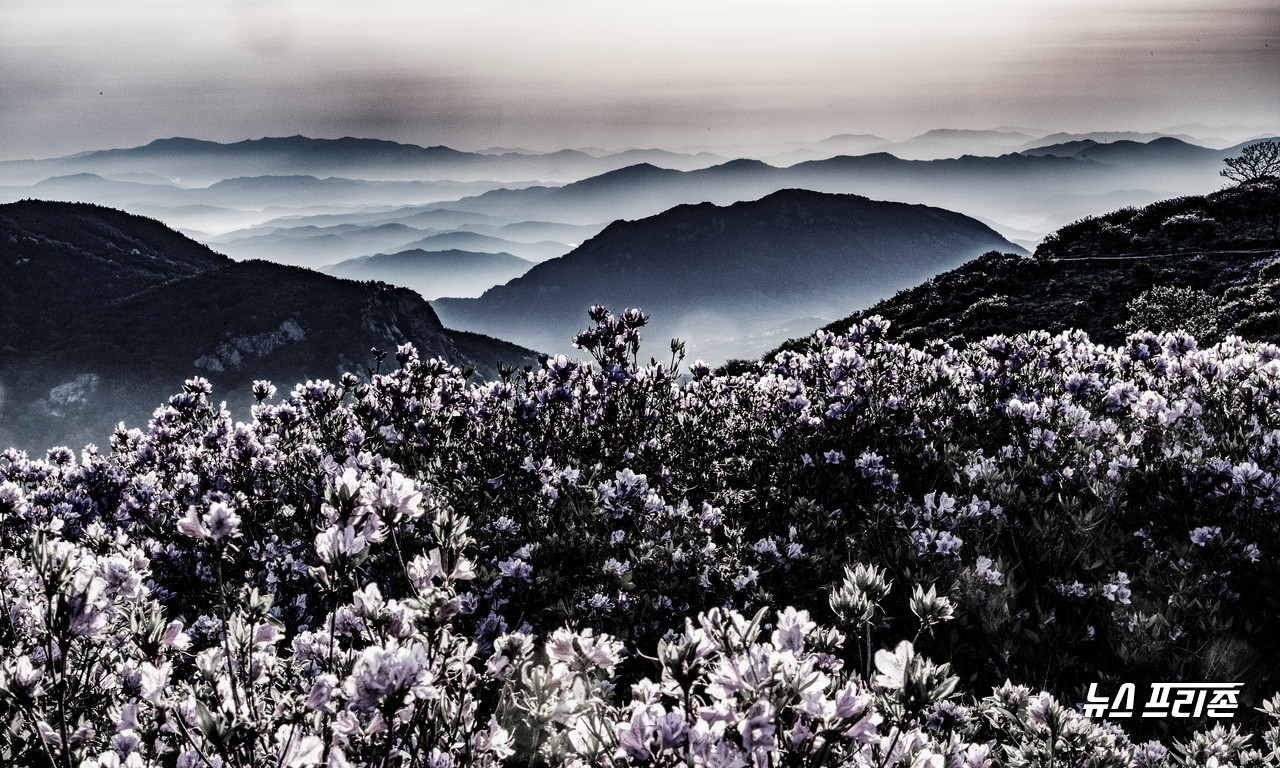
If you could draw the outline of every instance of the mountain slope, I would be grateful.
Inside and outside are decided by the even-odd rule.
[[[251,381],[266,377],[285,387],[310,378],[337,379],[344,370],[360,372],[371,362],[370,347],[393,351],[398,344],[413,342],[424,356],[440,356],[457,365],[480,364],[489,375],[496,373],[495,344],[445,331],[429,304],[413,292],[384,285],[354,283],[301,269],[259,262],[236,263],[148,219],[90,205],[30,201],[0,206],[0,261],[6,276],[0,283],[0,330],[5,340],[0,350],[0,443],[37,449],[56,443],[105,442],[118,420],[136,426],[189,376],[210,378],[218,395],[241,409],[251,402]],[[507,344],[505,363],[531,362],[534,354]]]
[[[1010,335],[1024,331],[1082,329],[1097,343],[1122,344],[1135,313],[1129,305],[1141,297],[1140,323],[1153,331],[1188,327],[1203,332],[1201,343],[1213,343],[1229,335],[1280,344],[1280,320],[1274,301],[1280,290],[1280,194],[1274,181],[1231,188],[1206,195],[1175,198],[1138,209],[1129,208],[1076,222],[1047,237],[1033,258],[990,253],[825,327],[827,331],[842,331],[869,315],[878,314],[892,321],[890,335],[920,345],[931,339],[978,340],[994,334]],[[781,348],[794,350],[809,342],[796,339]]]
[[[583,324],[587,308],[600,302],[614,308],[641,307],[653,317],[646,337],[661,347],[672,336],[690,341],[690,355],[710,359],[767,348],[768,341],[748,338],[800,317],[837,315],[891,293],[992,248],[1018,249],[986,226],[964,216],[939,209],[799,190],[785,190],[756,201],[721,208],[708,203],[681,206],[639,221],[618,221],[566,256],[537,265],[524,275],[473,300],[440,300],[435,305],[447,326],[498,335],[541,349],[571,352],[568,341]]]

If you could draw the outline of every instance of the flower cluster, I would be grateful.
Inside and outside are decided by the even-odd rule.
[[[878,317],[730,376],[698,363],[682,378],[678,343],[670,363],[637,363],[642,313],[596,310],[579,342],[596,363],[550,357],[541,367],[483,384],[403,346],[395,371],[301,384],[280,399],[270,382],[257,382],[252,420],[241,423],[211,403],[208,382],[193,379],[140,429],[118,428],[109,449],[0,455],[0,688],[0,759],[15,765],[85,766],[664,765],[811,765],[894,766],[1276,764],[1275,709],[1253,709],[1280,681],[1271,666],[1280,618],[1263,607],[1280,586],[1280,565],[1268,548],[1280,534],[1280,348],[1230,339],[1206,350],[1185,334],[1133,333],[1123,347],[1097,346],[1079,332],[996,337],[962,347],[891,344]],[[1136,674],[1156,680],[1248,681],[1238,728],[1128,735],[1077,715],[1074,705],[1088,683],[1123,683]]]

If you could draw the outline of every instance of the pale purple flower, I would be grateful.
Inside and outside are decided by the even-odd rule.
[[[381,707],[384,702],[398,703],[398,698],[410,692],[420,699],[433,699],[439,696],[434,687],[425,649],[417,642],[403,647],[394,637],[384,646],[371,646],[362,651],[344,685],[344,691],[354,707],[367,712]]]
[[[1002,575],[991,559],[984,556],[979,556],[976,561],[975,568],[975,573],[978,578],[990,585],[998,585],[1002,584]]]
[[[767,699],[760,699],[751,706],[739,726],[739,731],[742,737],[744,748],[751,753],[761,752],[766,753],[773,751],[777,745],[776,736],[775,709]]]
[[[531,575],[533,571],[532,566],[523,560],[513,557],[498,563],[499,572],[503,578],[510,579],[527,583],[531,581]]]
[[[178,530],[185,535],[198,539],[204,539],[209,537],[210,533],[208,529],[201,520],[198,512],[195,506],[189,506],[185,515],[178,521],[177,526]]]
[[[1125,572],[1118,572],[1112,576],[1112,580],[1102,587],[1102,593],[1105,598],[1113,602],[1125,605],[1130,603],[1131,592],[1128,586],[1130,582],[1129,578]]]
[[[323,673],[316,678],[308,695],[305,706],[308,710],[319,711],[330,701],[333,691],[338,687],[338,679],[332,674]]]
[[[791,651],[798,653],[804,651],[805,637],[817,627],[816,622],[810,621],[808,611],[797,611],[788,605],[778,617],[777,626],[772,636],[774,645],[780,650]]]
[[[203,519],[210,538],[216,542],[237,536],[241,519],[230,506],[222,502],[213,502]]]
[[[1221,534],[1221,528],[1216,526],[1203,526],[1195,529],[1190,532],[1190,538],[1193,545],[1203,547],[1216,537]]]

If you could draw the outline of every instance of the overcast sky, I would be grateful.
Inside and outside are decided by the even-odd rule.
[[[130,146],[173,135],[223,141],[296,134],[321,137],[358,136],[459,147],[686,146],[817,140],[836,133],[874,133],[900,139],[937,127],[990,128],[1013,125],[1052,130],[1157,130],[1190,123],[1280,129],[1280,3],[1275,0],[712,0],[204,0],[1,0],[0,16],[0,159],[53,156],[88,149]]]

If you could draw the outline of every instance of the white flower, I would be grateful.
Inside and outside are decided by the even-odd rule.
[[[623,644],[607,635],[596,636],[590,628],[575,633],[565,627],[555,631],[546,645],[546,650],[550,658],[570,665],[579,671],[588,671],[597,667],[612,675],[614,667],[620,662]]]
[[[275,738],[277,751],[277,758],[274,765],[284,768],[300,768],[319,764],[323,758],[323,741],[313,734],[303,732],[296,726],[281,725],[277,730]]]
[[[498,760],[502,760],[514,754],[515,750],[512,744],[511,734],[498,723],[496,716],[491,715],[488,729],[477,732],[473,738],[473,745],[478,752],[488,752]]]
[[[352,605],[356,615],[365,618],[376,618],[384,604],[384,600],[380,590],[375,582],[369,582],[363,590],[358,590],[353,593],[353,601]]]
[[[141,679],[141,690],[142,698],[156,705],[160,705],[164,689],[168,684],[171,671],[171,662],[166,662],[158,668],[149,662],[144,662],[140,667]]]
[[[526,582],[531,582],[532,567],[523,560],[514,557],[507,560],[498,562],[498,567],[501,577]]]
[[[610,557],[604,564],[602,569],[605,575],[621,577],[631,570],[630,561],[619,562],[616,558]]]
[[[357,533],[351,524],[344,527],[329,526],[317,534],[315,543],[318,556],[326,564],[332,564],[340,558],[344,558],[360,552],[365,548],[367,542],[364,536]]]
[[[739,731],[742,737],[744,747],[750,752],[771,752],[776,746],[776,725],[774,721],[775,709],[767,699],[759,699],[748,710],[745,717],[739,726]]]
[[[473,563],[466,557],[459,556],[458,559],[449,575],[451,580],[460,581],[469,581],[475,579],[476,575]]]
[[[191,643],[191,639],[189,635],[183,631],[184,625],[181,620],[174,620],[167,625],[161,638],[161,643],[176,650],[184,650],[189,647]]]
[[[394,471],[379,479],[376,486],[366,487],[362,490],[362,502],[381,513],[384,518],[393,522],[398,522],[403,519],[416,519],[422,516],[423,495],[414,482],[400,473]]]
[[[105,582],[107,594],[117,596],[123,600],[132,602],[140,599],[144,593],[142,585],[142,575],[135,568],[134,563],[123,557],[115,555],[99,560],[98,574]]]
[[[1047,717],[1052,708],[1053,701],[1047,693],[1041,693],[1037,698],[1033,700],[1028,710],[1028,719],[1033,723],[1044,725],[1047,723]]]
[[[26,655],[21,655],[11,669],[5,664],[6,669],[0,670],[8,674],[0,676],[0,682],[7,683],[8,690],[12,693],[22,693],[26,698],[33,699],[42,696],[44,692],[39,683],[43,675],[43,669],[34,666],[30,657]]]
[[[189,506],[185,516],[178,521],[177,526],[179,531],[185,535],[198,539],[204,539],[209,538],[210,534],[208,529],[201,521],[195,506]]]
[[[912,642],[903,640],[892,653],[883,649],[877,651],[875,655],[875,665],[880,674],[876,676],[875,681],[877,686],[890,689],[899,689],[903,687],[905,671],[914,653]]]

